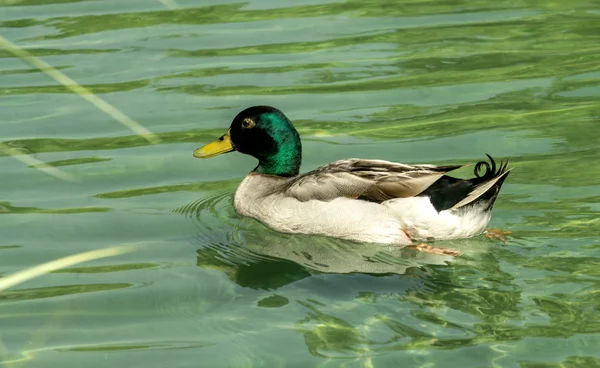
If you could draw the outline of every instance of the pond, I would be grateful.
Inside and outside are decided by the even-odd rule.
[[[419,0],[404,2],[388,0],[251,0],[244,2],[225,0],[0,0],[0,163],[0,277],[69,255],[116,246],[132,247],[130,252],[59,269],[0,292],[0,365],[8,367],[456,367],[600,367],[600,123],[600,4],[587,1],[521,2]],[[464,254],[457,258],[423,253],[404,248],[351,242],[323,237],[280,234],[236,213],[231,203],[238,184],[257,163],[253,158],[235,152],[206,160],[194,159],[192,151],[222,135],[238,111],[259,103],[278,107],[293,121],[303,140],[303,172],[338,159],[360,157],[416,164],[474,164],[488,153],[498,159],[510,158],[512,170],[496,202],[490,226],[510,233],[505,242],[484,237],[436,242],[439,246],[457,248]],[[462,177],[472,175],[473,165],[455,172]]]

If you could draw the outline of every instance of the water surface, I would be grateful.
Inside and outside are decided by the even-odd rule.
[[[399,367],[600,367],[600,243],[599,239],[600,77],[600,4],[586,1],[523,2],[465,1],[300,1],[0,0],[0,35],[55,67],[158,135],[160,144],[151,144],[45,74],[6,51],[0,51],[0,140],[15,152],[46,162],[77,179],[67,183],[0,151],[0,276],[71,254],[122,244],[138,245],[134,253],[84,264],[32,280],[0,294],[0,364],[9,367]],[[190,153],[223,133],[237,111],[254,104],[276,105],[293,120],[304,140],[303,172],[337,159],[359,157],[415,163],[474,163],[488,153],[499,158],[510,157],[514,169],[503,187],[490,226],[513,232],[505,243],[483,237],[439,243],[465,252],[459,259],[414,253],[406,249],[356,244],[327,238],[280,235],[234,213],[231,200],[236,187],[256,162],[238,153],[197,161]]]

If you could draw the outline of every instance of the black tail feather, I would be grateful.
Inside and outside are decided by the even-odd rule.
[[[490,155],[486,153],[486,156],[489,158],[490,162],[489,164],[487,161],[480,161],[475,165],[474,170],[474,175],[478,178],[484,181],[498,176],[503,173],[507,170],[508,164],[510,159],[508,157],[505,162],[500,161],[500,168],[496,171],[496,163],[494,159]],[[479,173],[483,167],[485,171],[483,175]]]
[[[468,206],[472,204],[485,202],[488,209],[492,207],[503,183],[507,176],[509,159],[504,162],[501,160],[498,166],[496,162],[489,154],[485,154],[489,158],[489,162],[485,161],[480,161],[475,165],[474,170],[475,178],[467,179],[458,179],[445,175],[419,195],[428,196],[438,212],[450,209],[458,204],[460,206],[461,201],[465,200],[469,195],[489,181],[496,179],[498,180],[488,189],[464,206]]]

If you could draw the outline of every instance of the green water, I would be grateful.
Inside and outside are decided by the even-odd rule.
[[[35,68],[0,50],[0,140],[15,152],[47,162],[76,179],[69,183],[0,152],[0,276],[68,255],[123,244],[137,245],[133,253],[86,263],[37,278],[0,293],[0,366],[15,367],[590,367],[600,367],[600,165],[600,3],[587,1],[457,1],[327,0],[175,1],[131,0],[0,0],[0,35],[46,61],[158,135],[160,143],[153,145]],[[237,111],[256,103],[277,106],[293,120],[304,140],[303,172],[340,158],[363,157],[414,163],[474,163],[488,153],[498,158],[510,157],[514,168],[501,191],[490,226],[513,232],[506,243],[484,237],[437,243],[463,251],[459,259],[416,253],[406,249],[356,244],[326,238],[280,235],[236,214],[232,207],[232,193],[256,161],[237,153],[206,160],[193,159],[192,150],[222,134]]]

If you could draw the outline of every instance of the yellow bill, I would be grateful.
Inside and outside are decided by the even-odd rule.
[[[228,132],[215,141],[195,150],[193,156],[197,158],[207,158],[215,156],[224,153],[229,152],[234,150],[233,146],[230,139],[229,130]]]

